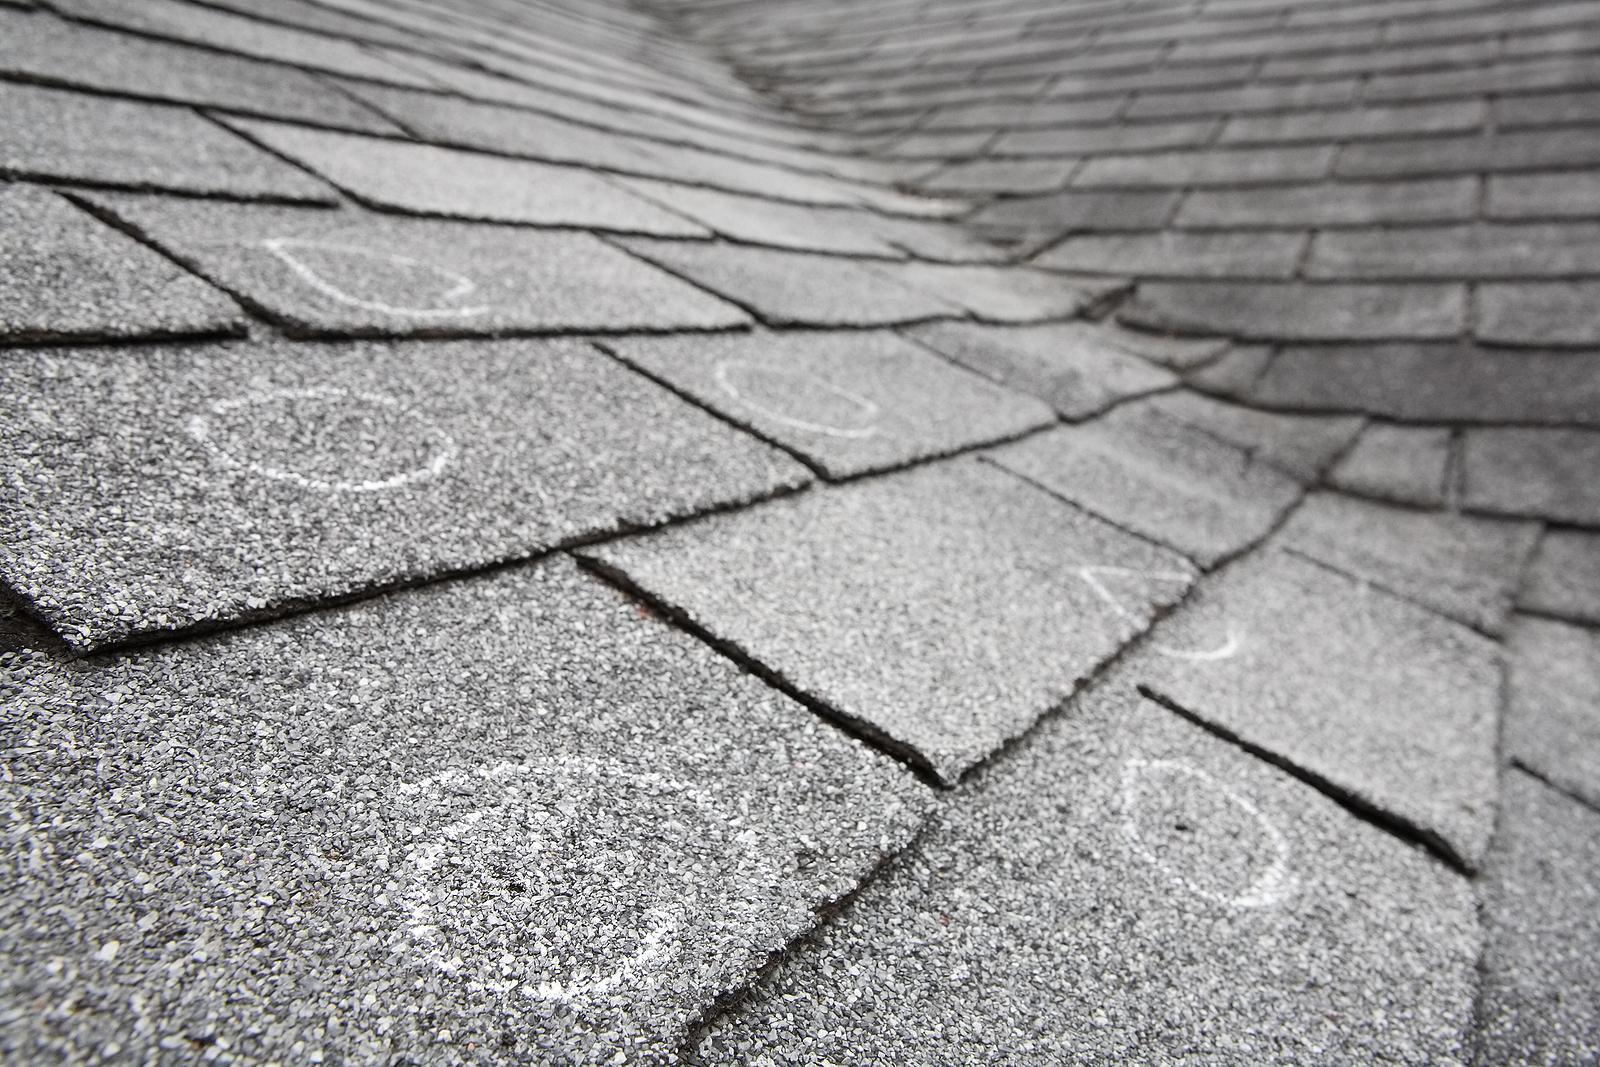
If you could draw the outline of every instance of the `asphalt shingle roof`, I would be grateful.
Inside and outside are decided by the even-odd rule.
[[[0,798],[8,814],[0,889],[0,1053],[8,1062],[499,1063],[1592,1063],[1600,1051],[1600,629],[1600,6],[1561,0],[0,0]]]

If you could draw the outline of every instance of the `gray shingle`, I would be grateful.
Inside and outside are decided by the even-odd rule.
[[[201,44],[220,50],[392,84],[436,88],[430,80],[389,62],[351,41],[280,25],[218,9],[171,0],[144,0],[133,6],[110,0],[54,0],[53,6],[62,13],[77,18],[167,38]]]
[[[1600,281],[1585,280],[1532,283],[1494,283],[1481,285],[1477,291],[1478,319],[1474,333],[1484,342],[1516,345],[1566,345],[1590,348],[1600,344],[1600,323],[1593,312],[1600,298]]]
[[[1538,92],[1594,84],[1600,80],[1600,64],[1594,56],[1580,56],[1511,60],[1489,66],[1472,65],[1465,68],[1377,75],[1368,80],[1364,96],[1368,102],[1395,101],[1502,93]]]
[[[1503,632],[1525,565],[1538,537],[1538,524],[1471,517],[1448,512],[1429,512],[1396,507],[1331,492],[1311,495],[1283,527],[1279,541],[1295,551],[1494,636]]]
[[[400,129],[370,109],[351,100],[298,69],[70,23],[45,15],[13,14],[0,7],[0,71],[14,77],[177,102],[215,106],[224,109],[369,132],[400,133]]]
[[[1508,698],[1504,745],[1507,756],[1551,785],[1600,808],[1600,635],[1584,628],[1550,620],[1518,616],[1510,632]]]
[[[1261,116],[1234,117],[1228,121],[1219,138],[1220,144],[1244,144],[1306,142],[1328,142],[1382,138],[1420,133],[1435,134],[1476,130],[1485,123],[1488,107],[1483,100],[1463,100],[1395,107],[1367,107],[1344,110],[1303,111]]]
[[[1066,419],[1083,419],[1129,397],[1169,388],[1177,383],[1177,376],[1132,354],[1095,327],[1078,322],[1026,327],[1000,327],[961,323],[936,323],[906,331],[909,335],[948,358],[999,383],[1042,398]]]
[[[1457,344],[1378,344],[1287,347],[1250,383],[1249,394],[1256,402],[1285,408],[1355,410],[1404,421],[1509,422],[1600,425],[1600,357],[1588,352],[1511,351]]]
[[[670,236],[710,236],[703,227],[644,200],[586,170],[392,140],[358,136],[280,124],[232,118],[229,124],[321,175],[359,199],[377,206],[430,215],[555,226],[584,226],[602,230]]]
[[[1375,424],[1369,426],[1330,474],[1330,484],[1353,494],[1422,507],[1442,507],[1446,501],[1446,477],[1450,459],[1452,432],[1448,427],[1424,427]]]
[[[532,555],[571,541],[754,499],[805,483],[810,475],[795,462],[624,369],[586,344],[556,341],[314,346],[228,345],[19,353],[0,364],[6,416],[0,420],[9,502],[0,512],[10,550],[3,577],[74,647],[90,648],[160,631],[223,623],[399,582],[420,580]]]
[[[101,340],[243,333],[245,322],[239,308],[222,294],[124,234],[101,223],[45,189],[24,185],[0,185],[0,319],[0,344],[77,340]]]
[[[747,308],[769,325],[855,326],[896,324],[933,318],[963,316],[963,310],[928,293],[904,285],[862,263],[840,257],[716,243],[627,239],[618,242],[635,254]]]
[[[1197,189],[1187,194],[1173,225],[1200,227],[1282,227],[1365,226],[1382,223],[1464,221],[1476,215],[1479,182],[1473,176],[1408,182],[1325,182],[1314,184],[1242,189]]]
[[[1500,669],[1497,644],[1466,627],[1296,555],[1276,550],[1253,555],[1206,584],[1180,610],[1156,627],[1149,640],[1170,652],[1142,659],[1135,678],[1190,714],[1278,760],[1354,805],[1413,832],[1471,868],[1481,860],[1494,824]]]
[[[1187,390],[1177,390],[1152,397],[1147,403],[1177,421],[1246,451],[1253,461],[1266,461],[1306,484],[1314,483],[1361,429],[1361,418],[1332,415],[1284,415],[1232,404]]]
[[[973,265],[969,266],[910,262],[871,264],[871,269],[906,285],[920,289],[962,307],[979,320],[1003,323],[1027,323],[1071,317],[1095,301],[1127,285],[1119,279],[1071,278],[1022,266]]]
[[[1129,530],[1176,549],[1208,569],[1260,539],[1301,496],[1300,484],[1272,465],[1253,463],[1248,453],[1167,415],[1159,408],[1141,403],[1122,407],[1092,422],[1058,429],[987,453],[995,462],[1075,504]]]
[[[537,331],[727,328],[751,321],[742,311],[585,233],[409,218],[350,209],[335,212],[103,194],[91,199],[158,245],[297,335],[384,336],[492,335]]]
[[[1464,286],[1435,284],[1329,284],[1202,282],[1141,282],[1132,301],[1118,310],[1118,317],[1127,323],[1152,329],[1231,335],[1249,339],[1331,341],[1446,338],[1458,336],[1465,321],[1466,293]]]
[[[1506,96],[1496,101],[1495,114],[1497,125],[1507,128],[1538,127],[1569,125],[1587,125],[1600,122],[1600,91],[1588,90],[1579,92],[1557,93],[1542,93],[1524,96]]]
[[[1362,178],[1415,178],[1429,175],[1505,171],[1529,171],[1568,167],[1593,167],[1600,164],[1600,140],[1589,136],[1553,137],[1542,131],[1513,131],[1484,135],[1451,136],[1350,144],[1341,151],[1334,171],[1338,176]]]
[[[1233,232],[1216,233],[1168,232],[1129,234],[1083,234],[1070,236],[1032,260],[1040,267],[1092,273],[1136,275],[1143,277],[1250,278],[1291,278],[1306,241],[1306,234]]]
[[[1167,117],[1198,115],[1229,115],[1239,113],[1272,112],[1300,108],[1341,106],[1354,103],[1359,82],[1354,78],[1295,82],[1268,83],[1212,89],[1196,89],[1174,92],[1140,92],[1124,113],[1128,118]]]
[[[1082,231],[1155,229],[1163,224],[1177,204],[1180,194],[1174,191],[1119,191],[1071,191],[1044,198],[1023,198],[999,200],[986,205],[967,218],[966,224],[989,239],[1019,246],[1019,252],[1029,254],[1045,243],[1065,233]]]
[[[1574,530],[1553,529],[1546,532],[1528,568],[1517,603],[1520,609],[1593,625],[1600,625],[1600,534]]]
[[[1513,769],[1506,774],[1503,829],[1487,871],[1484,908],[1486,931],[1480,1000],[1478,1047],[1485,1063],[1581,1063],[1599,1053],[1592,1022],[1600,1013],[1600,941],[1595,934],[1595,885],[1600,882],[1600,814]]]
[[[1006,438],[1055,422],[1051,408],[1033,398],[1013,393],[952,365],[896,334],[887,332],[805,333],[618,339],[604,345],[631,365],[804,457],[828,478],[839,478],[897,466]]]
[[[1366,230],[1339,230],[1320,233],[1313,239],[1305,270],[1307,278],[1360,279],[1546,278],[1600,273],[1600,223],[1486,224],[1455,226],[1394,227]]]
[[[131,102],[35,86],[0,83],[0,113],[7,116],[7,134],[0,146],[0,175],[136,188],[150,188],[248,198],[333,202],[333,192],[323,183],[181,107]]]
[[[915,1061],[939,1064],[1168,1061],[1366,1063],[1373,1058],[1466,1060],[1480,938],[1470,884],[1441,865],[1358,819],[1298,781],[1137,697],[1120,671],[1011,752],[936,820],[915,848],[783,962],[742,1006],[717,1021],[695,1050],[707,1062],[843,1063]]]
[[[1077,158],[1032,160],[1010,159],[982,159],[956,163],[918,182],[919,187],[935,192],[979,193],[996,192],[1023,194],[1047,193],[1061,189],[1077,166]]]
[[[1051,709],[1187,587],[1192,577],[1183,558],[1127,535],[988,464],[961,458],[886,478],[814,491],[758,508],[582,551],[703,629],[844,719],[951,783]],[[1136,572],[1128,602],[1114,611],[1080,569]]]
[[[1164,152],[1135,155],[1109,155],[1089,159],[1073,180],[1073,188],[1108,187],[1172,187],[1301,182],[1326,177],[1336,149],[1326,146],[1297,147],[1243,148]]]
[[[537,1060],[593,1063],[619,1055],[669,1057],[689,1026],[727,987],[739,985],[912,837],[928,805],[929,791],[893,766],[561,559],[153,652],[75,664],[8,654],[0,667],[4,729],[41,738],[28,754],[28,796],[41,815],[6,843],[6,862],[20,864],[7,893],[32,911],[29,939],[7,939],[3,962],[27,996],[96,1004],[85,1012],[14,1015],[6,1025],[12,1048],[97,1051],[116,1044],[125,1055],[161,1060],[189,1033],[232,1056],[308,1062],[398,1054],[423,1059],[472,1045]],[[80,884],[54,875],[63,862],[101,886],[129,887],[84,912]],[[115,756],[98,770],[82,757],[84,741]],[[138,795],[148,816],[123,811],[122,798]]]
[[[1600,482],[1594,475],[1600,468],[1600,430],[1512,427],[1468,429],[1463,442],[1463,503],[1468,508],[1494,514],[1536,517],[1561,522],[1600,528]]]
[[[1123,123],[1101,126],[1067,127],[1024,131],[1012,130],[1001,135],[988,149],[991,154],[1002,156],[1050,155],[1079,157],[1093,154],[1200,146],[1209,142],[1218,125],[1215,119],[1192,122],[1168,123]],[[1003,190],[1009,194],[1027,191],[1017,188]]]
[[[1489,176],[1486,188],[1485,213],[1489,218],[1504,219],[1591,218],[1600,216],[1600,174],[1587,171],[1555,171],[1557,172]]]
[[[876,215],[860,209],[815,207],[781,202],[672,183],[625,177],[616,179],[617,183],[641,196],[704,225],[721,236],[741,241],[787,249],[903,259],[904,254],[875,230]]]

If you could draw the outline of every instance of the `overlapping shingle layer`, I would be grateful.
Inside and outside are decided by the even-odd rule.
[[[9,811],[0,931],[0,1049],[15,1062],[431,1063],[1208,1062],[1585,1063],[1600,1050],[1595,838],[1600,769],[1600,8],[1571,0],[903,0],[867,5],[838,0],[0,0],[0,790]]]

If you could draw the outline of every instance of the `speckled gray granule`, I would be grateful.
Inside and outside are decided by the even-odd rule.
[[[352,345],[231,344],[18,353],[0,364],[0,531],[6,545],[0,572],[74,647],[91,648],[146,633],[238,618],[399,581],[417,580],[530,555],[577,538],[652,524],[805,484],[811,475],[790,457],[716,419],[581,342],[564,340]]]
[[[723,328],[749,323],[746,313],[586,233],[405,217],[350,208],[331,211],[97,193],[90,198],[169,252],[299,335],[388,336],[493,335],[507,332]]]
[[[830,924],[806,939],[742,1007],[718,1020],[698,1044],[699,1063],[720,1065],[969,1064],[1462,1064],[1471,1020],[1480,937],[1470,884],[1432,857],[1355,818],[1316,791],[1136,695],[1125,673],[1100,686],[962,789],[920,841]]]
[[[1054,707],[1187,590],[1195,571],[1180,555],[1129,535],[987,463],[961,457],[872,480],[822,489],[647,535],[584,548],[581,552],[837,714],[882,738],[950,784]]]
[[[1054,423],[1054,412],[1036,398],[1008,390],[946,361],[890,331],[818,331],[775,333],[762,330],[751,333],[607,339],[601,344],[633,366],[677,388],[727,417],[802,455],[827,477],[838,478],[895,466],[1010,437]]]
[[[163,256],[91,216],[44,188],[20,184],[0,184],[0,343],[76,340],[103,340],[195,334],[243,334],[245,321],[242,311],[228,296],[178,267]]]
[[[711,998],[745,983],[771,953],[816,924],[815,908],[837,900],[913,835],[931,795],[907,773],[561,559],[158,650],[65,663],[31,652],[0,654],[7,891],[0,907],[0,1050],[9,1062],[468,1063],[663,1062]]]
[[[1137,680],[1192,714],[1422,834],[1470,868],[1481,859],[1493,825],[1497,793],[1496,756],[1502,670],[1499,646],[1469,628],[1291,552],[1269,547],[1227,569],[1156,627],[1150,638],[1164,653],[1140,659]]]

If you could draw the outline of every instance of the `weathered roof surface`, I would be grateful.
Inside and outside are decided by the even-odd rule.
[[[9,813],[0,926],[0,1047],[8,1061],[412,1064],[981,1062],[1590,1063],[1600,1051],[1600,858],[1600,6],[1575,0],[217,0],[0,0],[0,794]]]

